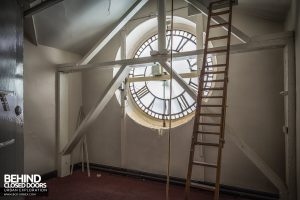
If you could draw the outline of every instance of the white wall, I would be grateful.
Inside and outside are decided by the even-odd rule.
[[[55,80],[56,65],[69,62],[74,62],[80,59],[78,55],[57,49],[41,45],[35,46],[26,40],[24,42],[24,147],[25,173],[38,173],[42,174],[47,173],[56,169],[56,118],[56,78]],[[74,74],[70,80],[74,86],[74,87],[70,89],[70,95],[77,97],[72,100],[73,104],[68,104],[75,110],[70,110],[72,118],[70,118],[70,129],[74,128],[74,118],[78,115],[75,115],[77,105],[81,103],[81,75]]]
[[[229,90],[228,95],[228,106],[227,127],[232,131],[244,139],[271,167],[284,180],[284,136],[281,128],[283,124],[283,98],[279,94],[283,89],[283,62],[281,50],[264,51],[234,55],[231,58]],[[125,163],[126,168],[161,174],[166,174],[167,158],[167,135],[159,136],[156,131],[141,126],[131,119],[127,118],[126,158]],[[94,163],[116,166],[120,166],[121,156],[120,139],[120,106],[114,96],[94,125],[89,130],[88,138],[90,161]],[[227,137],[224,152],[222,174],[222,183],[229,185],[277,193],[276,189],[264,176],[238,149]],[[192,121],[172,130],[172,146],[171,175],[185,178],[187,169],[188,157],[192,131]],[[112,70],[104,70],[99,69],[83,72],[83,102],[86,113],[93,106],[112,78]],[[233,24],[250,36],[283,31],[283,24],[265,20],[244,14],[236,10],[234,14]],[[114,59],[120,44],[120,37],[119,35],[96,56],[93,62],[102,62]],[[155,5],[149,4],[136,17],[145,16],[151,12],[155,13]],[[143,20],[137,20],[129,23],[126,27],[127,33]],[[212,173],[208,172],[205,177],[207,181],[214,181]],[[181,16],[186,17],[187,9],[174,12]],[[210,154],[206,153],[208,160]],[[180,7],[182,3],[175,6]]]

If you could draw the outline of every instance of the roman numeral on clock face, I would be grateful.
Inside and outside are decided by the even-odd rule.
[[[176,49],[177,52],[180,52],[189,40],[188,40],[184,38],[182,38],[178,45]]]
[[[137,97],[140,99],[142,98],[150,92],[147,86],[146,85],[144,86],[136,92]]]
[[[155,96],[147,108],[150,109],[152,109],[156,98]]]
[[[197,71],[197,64],[196,60],[193,64],[191,61],[192,60],[187,60],[187,61],[189,65],[190,70],[193,71]]]
[[[177,100],[182,110],[186,110],[189,106],[188,102],[184,96],[183,94],[179,96],[178,95]]]

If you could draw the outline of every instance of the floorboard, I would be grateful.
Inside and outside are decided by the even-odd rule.
[[[73,175],[61,178],[55,178],[47,180],[48,190],[49,192],[47,197],[27,197],[26,200],[165,200],[165,184],[160,182],[146,180],[130,177],[112,174],[96,171],[91,171],[91,177],[87,177],[87,173],[84,173],[78,170],[73,173]],[[191,189],[191,200],[212,200],[213,195],[212,192],[204,191],[196,189]],[[170,185],[170,200],[184,200],[184,187],[175,185]],[[225,195],[221,195],[220,200],[242,200],[238,197]]]

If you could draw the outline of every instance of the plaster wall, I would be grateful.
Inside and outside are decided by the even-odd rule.
[[[24,147],[25,173],[37,173],[42,174],[47,173],[56,169],[56,160],[57,156],[56,149],[57,142],[56,129],[56,80],[55,76],[56,70],[56,65],[68,62],[75,62],[81,58],[78,55],[57,49],[41,45],[36,46],[26,40],[24,42]],[[74,121],[76,121],[78,107],[81,103],[81,74],[72,74],[68,81],[70,86],[67,95],[75,97],[68,104],[70,112],[70,116],[68,125],[70,130],[74,129]]]
[[[256,52],[232,55],[229,78],[228,99],[228,108],[226,122],[226,132],[230,131],[236,133],[250,145],[281,178],[285,180],[284,157],[284,136],[282,132],[283,118],[283,97],[279,94],[283,89],[283,67],[282,50],[267,50]],[[125,168],[160,174],[166,174],[167,162],[167,134],[158,135],[158,131],[144,127],[127,117],[126,122],[127,137],[122,142],[126,143]],[[88,132],[88,142],[90,162],[120,167],[121,163],[121,108],[114,96],[99,117],[96,123],[91,126]],[[224,152],[222,172],[222,183],[228,185],[276,193],[276,189],[233,143],[226,137]],[[191,121],[183,125],[172,129],[171,166],[171,176],[186,178],[188,159],[193,124]],[[112,78],[112,69],[97,69],[84,72],[82,78],[83,100],[84,108],[86,113],[94,105]],[[243,14],[236,8],[234,11],[233,24],[250,36],[279,32],[283,31],[283,24]],[[117,35],[94,59],[93,62],[101,62],[114,60],[119,47],[121,35]],[[140,23],[149,18],[140,18],[156,12],[156,6],[151,0],[135,17],[136,19],[127,24],[126,29],[128,33]],[[186,5],[183,1],[176,1],[175,8],[184,7],[175,11],[175,15],[187,18],[193,21],[195,17],[188,17]],[[207,170],[205,174],[205,181],[214,181],[214,172]],[[206,159],[211,159],[210,150],[206,149]],[[200,178],[199,174],[195,173],[194,178]]]

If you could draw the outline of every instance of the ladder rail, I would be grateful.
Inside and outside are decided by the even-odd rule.
[[[201,110],[202,100],[202,92],[198,92],[197,97],[197,104],[196,112],[194,120],[194,125],[192,139],[190,151],[189,161],[188,168],[186,183],[185,192],[185,200],[189,199],[191,181],[192,171],[192,167],[193,167],[192,163],[194,159],[194,155],[195,145],[197,141],[198,137],[198,132],[197,134],[198,128],[198,122],[200,117],[199,114]],[[208,15],[208,21],[206,30],[205,41],[205,45],[202,66],[200,74],[198,81],[198,88],[203,88],[204,84],[204,78],[205,67],[207,63],[207,58],[206,60],[207,54],[208,45],[209,31],[209,26],[210,26],[209,22],[211,18],[211,12],[209,12]],[[212,4],[211,6],[210,4],[210,10],[211,8]]]
[[[218,200],[219,198],[220,187],[221,171],[222,154],[222,150],[224,145],[225,122],[226,113],[227,95],[228,77],[229,65],[229,57],[231,37],[231,33],[232,13],[232,1],[230,0],[229,3],[229,17],[228,21],[230,25],[228,27],[228,34],[227,47],[226,60],[225,77],[227,80],[227,81],[224,82],[224,88],[223,95],[224,97],[222,101],[223,101],[223,105],[225,105],[222,109],[222,115],[223,115],[221,128],[220,129],[221,136],[220,137],[220,145],[218,148],[217,168],[216,173],[216,183],[215,187],[214,200]]]
[[[230,48],[231,36],[232,12],[232,0],[221,0],[217,3],[223,3],[228,4],[228,10],[216,12],[212,12],[213,8],[214,2],[210,3],[209,8],[205,40],[205,44],[203,58],[202,67],[200,72],[198,86],[197,105],[195,113],[193,132],[190,151],[188,168],[186,181],[185,194],[185,200],[189,200],[190,188],[194,186],[191,183],[191,178],[193,169],[193,165],[198,165],[206,167],[211,167],[216,168],[216,181],[214,189],[214,200],[219,200],[221,169],[222,151],[224,144],[225,118],[226,114],[227,96],[228,77]],[[224,78],[219,81],[214,82],[220,82],[224,85],[221,87],[216,87],[211,89],[207,89],[204,87],[206,82],[205,77],[209,72],[205,71],[209,66],[207,64],[207,58],[208,54],[213,53],[221,53],[225,52],[226,59],[226,63],[214,65],[217,67],[225,66],[225,69],[221,71],[217,71],[212,74],[223,74]],[[195,146],[199,145],[210,146],[218,149],[217,159],[216,164],[212,164],[203,162],[199,162],[194,160],[195,150]],[[217,36],[210,38],[210,29],[218,26],[211,24],[212,17],[218,15],[223,15],[228,13],[228,22],[225,23],[228,24],[228,31],[227,35]],[[212,105],[211,107],[217,107],[221,108],[221,114],[211,113],[204,113],[200,110],[204,107],[209,107],[204,104],[203,106],[203,100],[210,98],[219,98],[221,101],[221,105]],[[227,43],[226,49],[221,50],[216,52],[212,52],[208,47],[209,41],[219,40],[223,40],[226,39]],[[218,142],[215,143],[199,142],[198,141],[199,134],[214,134],[218,135]],[[219,117],[220,122],[214,123],[200,123],[199,120],[201,116]],[[199,131],[199,127],[212,126],[220,125],[219,132],[209,131]],[[203,92],[208,90],[217,91],[217,90],[222,91],[222,95],[209,96],[205,96]]]

